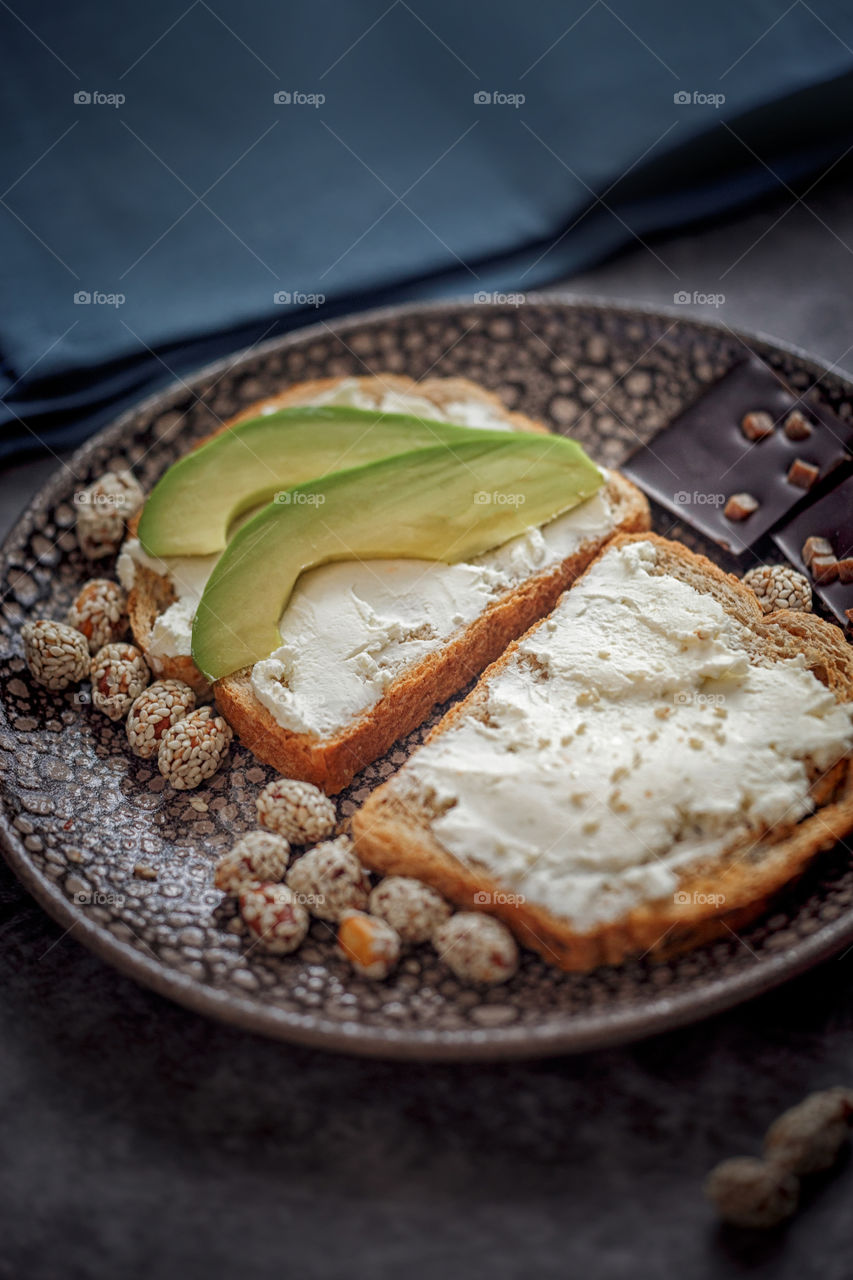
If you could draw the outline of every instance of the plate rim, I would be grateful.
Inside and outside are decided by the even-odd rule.
[[[853,945],[853,907],[796,942],[794,949],[759,957],[755,967],[721,978],[708,978],[698,991],[669,994],[664,987],[638,1010],[631,1006],[577,1015],[565,1014],[564,1024],[433,1031],[373,1027],[358,1021],[333,1022],[319,1014],[299,1014],[203,983],[123,942],[88,918],[32,863],[3,803],[0,813],[0,849],[18,880],[47,913],[96,956],[158,994],[194,1011],[247,1031],[311,1048],[375,1058],[440,1062],[531,1058],[587,1052],[636,1041],[708,1018],[768,992]],[[74,469],[143,412],[163,412],[188,392],[198,395],[204,384],[260,357],[349,329],[436,312],[455,313],[477,308],[484,314],[510,314],[515,308],[507,304],[453,298],[376,308],[309,325],[240,349],[170,383],[140,400],[77,447],[36,492],[3,539],[0,556],[6,557],[12,543],[28,535],[39,509],[58,499],[65,468]],[[735,328],[713,318],[699,319],[672,307],[552,290],[525,294],[525,303],[656,319],[671,319],[683,326],[736,338],[748,350],[777,351],[790,356],[818,379],[828,375],[842,385],[853,400],[853,378],[797,346],[760,332]]]

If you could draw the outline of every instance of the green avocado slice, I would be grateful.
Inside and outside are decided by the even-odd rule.
[[[192,656],[198,668],[213,681],[269,656],[280,644],[279,623],[300,573],[335,559],[410,558],[453,563],[478,555],[578,505],[600,488],[604,478],[577,443],[562,438],[528,434],[473,431],[471,440],[404,453],[298,485],[256,514],[234,535],[214,569],[198,607],[193,625]]]
[[[235,520],[242,514],[271,501],[278,492],[336,470],[346,469],[409,450],[470,438],[477,429],[400,414],[387,414],[341,406],[300,406],[251,419],[221,433],[175,463],[161,478],[148,497],[139,522],[138,535],[144,550],[155,557],[209,555],[224,549]]]

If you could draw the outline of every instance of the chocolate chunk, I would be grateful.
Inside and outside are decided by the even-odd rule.
[[[820,468],[797,457],[792,463],[787,474],[788,483],[804,490],[809,490],[818,478],[820,472]]]
[[[849,608],[845,610],[845,614],[848,626],[853,626],[853,608]]]
[[[827,538],[812,535],[807,538],[804,543],[801,552],[801,560],[810,568],[812,559],[816,556],[826,556],[834,554],[832,545]]]
[[[800,441],[810,438],[813,429],[810,423],[799,410],[794,410],[788,416],[784,424],[784,431],[789,440]]]
[[[731,496],[726,503],[724,509],[724,514],[727,519],[737,521],[745,520],[759,508],[759,501],[749,493],[739,493]]]
[[[773,434],[775,424],[770,414],[761,411],[748,413],[742,418],[741,427],[746,438],[752,441],[757,441]]]
[[[853,556],[849,556],[837,561],[837,575],[840,582],[845,584],[849,584],[853,583]]]
[[[848,457],[853,444],[853,430],[809,394],[803,403],[758,357],[750,357],[736,365],[629,460],[622,470],[656,501],[686,523],[737,555],[743,554],[803,502],[803,491],[786,479],[795,460],[817,469],[817,481],[821,481]],[[746,415],[767,414],[773,422],[785,422],[796,410],[811,419],[812,431],[807,439],[794,441],[781,429],[756,442],[746,437],[742,424]],[[725,515],[726,499],[733,491],[752,494],[761,504],[748,520],[733,521]],[[803,536],[820,531],[812,527]]]
[[[813,579],[820,584],[828,584],[838,578],[838,561],[834,555],[820,555],[812,557],[810,568]]]
[[[837,557],[836,573],[830,582],[821,582],[815,579],[814,587],[815,595],[835,616],[845,626],[848,622],[847,611],[853,608],[853,582],[842,582],[837,566],[853,557],[853,474],[794,515],[787,523],[772,534],[773,541],[792,563],[802,571],[810,571],[802,553],[813,539],[824,539],[828,542],[831,555]]]

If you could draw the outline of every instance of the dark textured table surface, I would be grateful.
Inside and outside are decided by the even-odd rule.
[[[702,1197],[702,1179],[718,1158],[758,1151],[762,1131],[778,1111],[812,1089],[853,1080],[853,951],[756,1002],[695,1027],[623,1049],[571,1059],[489,1065],[419,1067],[333,1057],[251,1037],[179,1009],[108,968],[52,923],[0,865],[0,1275],[17,1280],[254,1277],[500,1277],[688,1278],[743,1276],[846,1280],[853,1274],[853,1169],[846,1166],[814,1194],[787,1230],[758,1239],[718,1229]],[[788,193],[757,211],[653,246],[669,270],[642,247],[566,285],[574,291],[671,305],[676,289],[727,295],[721,308],[683,308],[799,344],[843,370],[853,369],[853,302],[849,288],[853,227],[847,179],[819,183],[801,206]],[[0,511],[6,527],[58,462],[51,458],[11,468],[0,478]]]

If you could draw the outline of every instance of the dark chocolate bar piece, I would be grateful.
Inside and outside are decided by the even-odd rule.
[[[838,619],[842,626],[851,626],[847,612],[853,608],[853,581],[843,581],[847,575],[845,562],[853,555],[853,474],[794,516],[791,520],[773,533],[773,541],[793,564],[810,578],[814,592]],[[808,540],[824,537],[830,545],[837,564],[835,573],[825,575],[818,562],[824,557],[811,555],[811,565],[806,563],[803,555],[816,545]],[[845,564],[844,576],[838,571]],[[826,575],[830,580],[820,581]]]
[[[634,453],[622,470],[650,496],[684,522],[738,556],[744,553],[803,502],[808,502],[804,481],[809,477],[809,488],[822,482],[833,470],[849,458],[853,445],[853,430],[809,393],[802,401],[759,358],[751,356],[734,367],[648,443]],[[767,413],[775,425],[772,433],[751,441],[743,426],[745,417]],[[747,518],[731,519],[725,511],[732,496],[746,493],[760,504]],[[784,428],[796,411],[811,426],[809,434],[795,429],[794,438]]]

